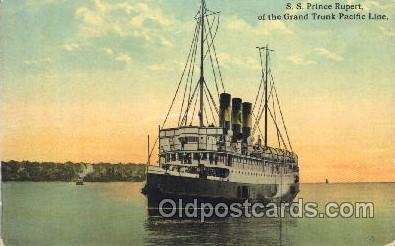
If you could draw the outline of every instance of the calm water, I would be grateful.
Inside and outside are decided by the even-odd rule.
[[[156,217],[148,217],[145,208],[145,198],[139,193],[143,183],[88,183],[83,186],[77,186],[72,183],[51,183],[10,182],[2,184],[3,198],[2,234],[6,245],[159,245],[189,244],[194,245],[306,245],[382,245],[395,241],[395,184],[302,184],[300,196],[306,201],[315,201],[321,204],[331,201],[342,202],[371,201],[375,203],[375,219],[346,219],[342,218],[328,219],[289,219],[280,219],[258,218],[230,218],[213,220],[203,223],[193,220],[168,220]]]

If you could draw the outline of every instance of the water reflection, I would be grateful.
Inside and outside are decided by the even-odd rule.
[[[88,183],[78,187],[73,183],[49,182],[7,182],[2,185],[3,204],[2,231],[4,242],[8,245],[152,245],[215,245],[353,245],[385,245],[395,240],[395,197],[395,184],[356,184],[302,185],[300,196],[306,201],[314,201],[321,205],[329,201],[341,202],[370,201],[375,203],[375,217],[370,219],[318,218],[286,218],[282,219],[264,218],[235,218],[211,219],[202,224],[198,219],[181,220],[147,216],[147,199],[139,192],[144,183]]]
[[[201,223],[199,219],[168,219],[157,216],[152,216],[146,218],[145,225],[145,229],[147,233],[145,243],[149,245],[158,245],[156,244],[167,245],[177,244],[186,245],[240,245],[290,245],[292,244],[289,238],[288,231],[289,227],[296,227],[296,219],[286,218],[281,219],[275,218],[221,218],[211,219]]]

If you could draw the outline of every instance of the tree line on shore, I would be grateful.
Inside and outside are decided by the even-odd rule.
[[[124,164],[120,163],[116,164],[106,163],[100,163],[92,164],[80,162],[80,163],[67,162],[63,163],[48,162],[12,161],[1,161],[1,167],[2,181],[64,181],[69,182],[77,180],[79,178],[83,178],[84,181],[91,182],[129,181],[145,181],[145,170],[146,166],[143,164],[138,164],[128,163]]]

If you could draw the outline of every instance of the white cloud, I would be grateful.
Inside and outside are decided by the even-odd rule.
[[[379,28],[384,35],[386,36],[393,37],[395,36],[395,32],[386,28],[382,26],[379,26]]]
[[[316,62],[312,60],[307,59],[298,55],[290,55],[292,56],[288,56],[287,59],[288,60],[293,63],[297,65],[306,65],[315,64]]]
[[[231,57],[230,54],[223,52],[222,52],[218,54],[218,58],[220,66],[221,65],[223,65],[231,61]]]
[[[242,56],[236,55],[229,55],[231,54],[224,52],[222,52],[218,54],[218,58],[219,64],[221,67],[227,68],[238,67],[242,67],[248,69],[256,70],[260,70],[261,68],[259,61],[259,60],[249,57]]]
[[[116,61],[122,62],[128,65],[132,63],[133,60],[127,53],[114,51],[113,49],[109,48],[102,48],[101,50],[110,57],[114,59]]]
[[[166,66],[165,66],[162,64],[152,64],[154,65],[150,65],[149,64],[148,69],[154,71],[159,71],[166,70]]]
[[[114,55],[114,51],[110,48],[102,48],[102,52],[103,50],[106,54],[111,56]]]
[[[25,60],[24,63],[28,65],[31,65],[44,64],[42,63],[47,64],[52,63],[52,59],[48,57],[47,58],[43,58],[30,60]]]
[[[65,2],[67,0],[41,0],[39,1],[26,1],[26,5],[29,7],[40,6],[38,7],[46,5],[57,4]],[[2,0],[0,0],[0,3],[4,1]]]
[[[174,46],[172,42],[169,40],[163,37],[160,38],[161,42],[160,42],[163,46],[172,47]]]
[[[240,18],[235,16],[229,19],[229,20],[225,22],[225,26],[227,29],[234,30],[244,30],[253,28],[247,23],[247,22]]]
[[[157,39],[161,45],[168,46],[172,46],[172,43],[159,32],[164,28],[171,28],[174,21],[173,19],[163,14],[162,10],[156,6],[150,6],[146,3],[138,3],[132,4],[127,2],[117,3],[111,3],[101,0],[90,0],[90,6],[79,7],[75,12],[75,17],[81,21],[80,28],[80,33],[83,37],[92,38],[105,36],[109,34],[115,34],[123,37],[130,36],[140,38],[146,41],[150,41],[155,42]]]
[[[320,57],[322,57],[329,60],[337,62],[343,61],[344,59],[342,56],[325,48],[315,48],[304,54],[294,54],[290,56],[287,57],[287,60],[297,65],[307,65],[316,64],[317,62],[316,60]]]
[[[261,22],[256,26],[255,27],[251,25],[244,20],[238,17],[234,16],[227,21],[225,21],[225,28],[226,28],[233,31],[240,31],[254,35],[269,35],[273,33],[276,33],[285,34],[289,35],[294,33],[292,29],[289,27],[283,22],[278,20]]]
[[[394,1],[381,1],[367,0],[361,3],[361,4],[365,12],[366,11],[370,11],[387,12],[387,14],[393,13],[395,9],[394,5]],[[357,3],[355,0],[353,1],[353,3]]]
[[[314,52],[320,56],[324,57],[330,60],[337,61],[341,61],[345,59],[341,56],[324,48],[316,48],[312,50]]]
[[[130,64],[132,61],[131,57],[128,54],[124,53],[118,53],[118,54],[115,58],[115,60],[123,62],[127,64]]]
[[[63,45],[62,44],[62,48],[68,51],[72,51],[80,48],[80,45],[76,43],[67,43]]]

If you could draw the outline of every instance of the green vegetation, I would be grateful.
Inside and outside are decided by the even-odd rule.
[[[11,160],[6,162],[5,161],[1,162],[2,181],[66,181],[68,182],[77,180],[80,176],[84,178],[84,181],[93,182],[125,181],[141,181],[145,180],[145,164],[134,164],[130,163],[124,164],[99,163],[95,164],[65,162],[67,163],[39,162],[22,161],[20,162]]]

